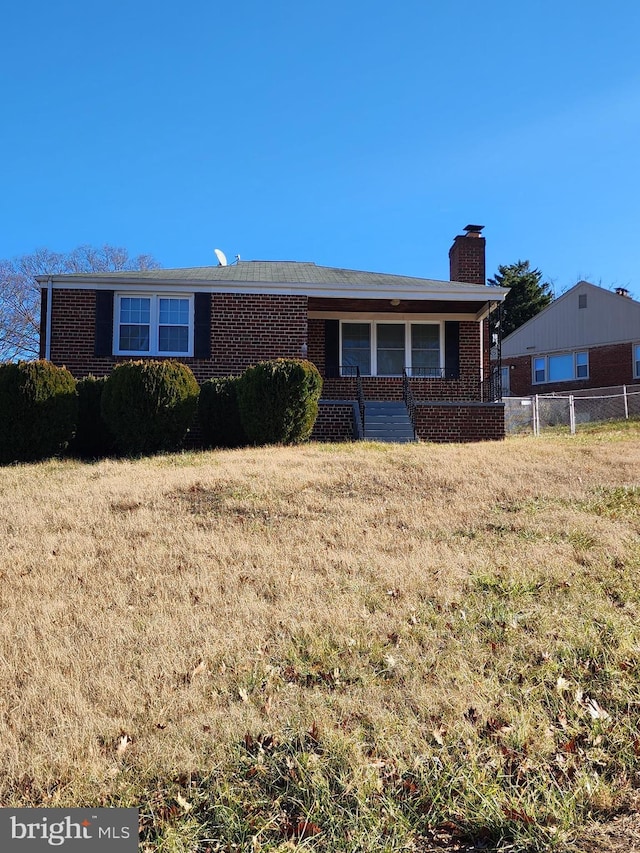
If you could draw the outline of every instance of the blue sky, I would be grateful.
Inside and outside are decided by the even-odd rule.
[[[310,260],[320,264],[447,279],[450,240],[468,223],[485,224],[488,275],[500,265],[528,258],[561,292],[582,277],[606,286],[623,285],[640,297],[640,65],[638,55],[640,4],[635,0],[558,0],[459,2],[440,0],[322,0],[238,0],[223,2],[143,0],[60,0],[55,3],[24,0],[4,8],[0,60],[3,130],[0,136],[0,259],[46,247],[61,252],[82,244],[126,246],[132,253],[152,253],[164,267],[214,264],[213,248],[247,259]]]

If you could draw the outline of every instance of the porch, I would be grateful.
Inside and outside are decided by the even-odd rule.
[[[407,417],[415,438],[433,441],[467,441],[504,438],[504,412],[490,374],[487,316],[493,304],[489,299],[490,289],[474,286],[462,300],[455,291],[456,286],[445,294],[420,300],[310,299],[308,314],[308,357],[319,368],[324,383],[316,437],[336,438],[338,411],[341,416],[345,440],[371,437],[373,431],[367,425],[375,408],[381,409],[376,416],[390,422],[398,438],[388,437],[384,440],[405,440]]]
[[[484,381],[458,378],[434,377],[410,377],[405,369],[403,377],[383,377],[361,376],[358,369],[350,375],[325,377],[317,422],[312,437],[316,440],[379,440],[399,443],[414,440],[441,442],[463,442],[493,440],[501,440],[505,437],[504,404],[499,401],[499,390],[491,377]]]

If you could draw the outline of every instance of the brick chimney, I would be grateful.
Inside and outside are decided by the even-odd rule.
[[[449,252],[450,266],[450,280],[481,285],[485,285],[485,251],[486,239],[481,235],[484,225],[467,225],[464,230],[466,234],[456,236]]]

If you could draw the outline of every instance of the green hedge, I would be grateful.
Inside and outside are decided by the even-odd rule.
[[[238,385],[238,401],[241,421],[249,441],[259,445],[272,443],[293,444],[306,440],[310,435],[318,413],[318,403],[322,388],[322,379],[315,365],[306,360],[288,359],[277,359],[258,363],[244,372]]]
[[[113,435],[117,449],[124,454],[136,455],[174,450],[180,446],[192,424],[197,406],[199,386],[190,368],[183,364],[171,361],[138,361],[118,364],[109,376],[102,393],[101,413],[107,426]]]
[[[96,378],[91,375],[77,382],[78,404],[78,418],[76,434],[70,448],[73,454],[82,458],[99,458],[113,453],[115,449],[114,439],[102,416],[101,409],[102,394],[107,381],[107,377]]]
[[[242,377],[230,376],[223,378],[216,378],[205,381],[201,386],[198,407],[198,421],[200,426],[203,442],[206,447],[237,447],[247,444],[247,438],[242,425],[239,412],[237,390]]]
[[[28,362],[8,363],[0,365],[0,462],[29,461],[51,457],[63,452],[73,437],[77,422],[78,400],[76,392],[76,381],[68,370],[43,360]]]

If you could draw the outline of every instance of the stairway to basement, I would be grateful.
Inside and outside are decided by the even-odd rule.
[[[402,402],[365,401],[364,438],[366,440],[401,443],[412,442],[416,441],[413,428],[406,405]]]

